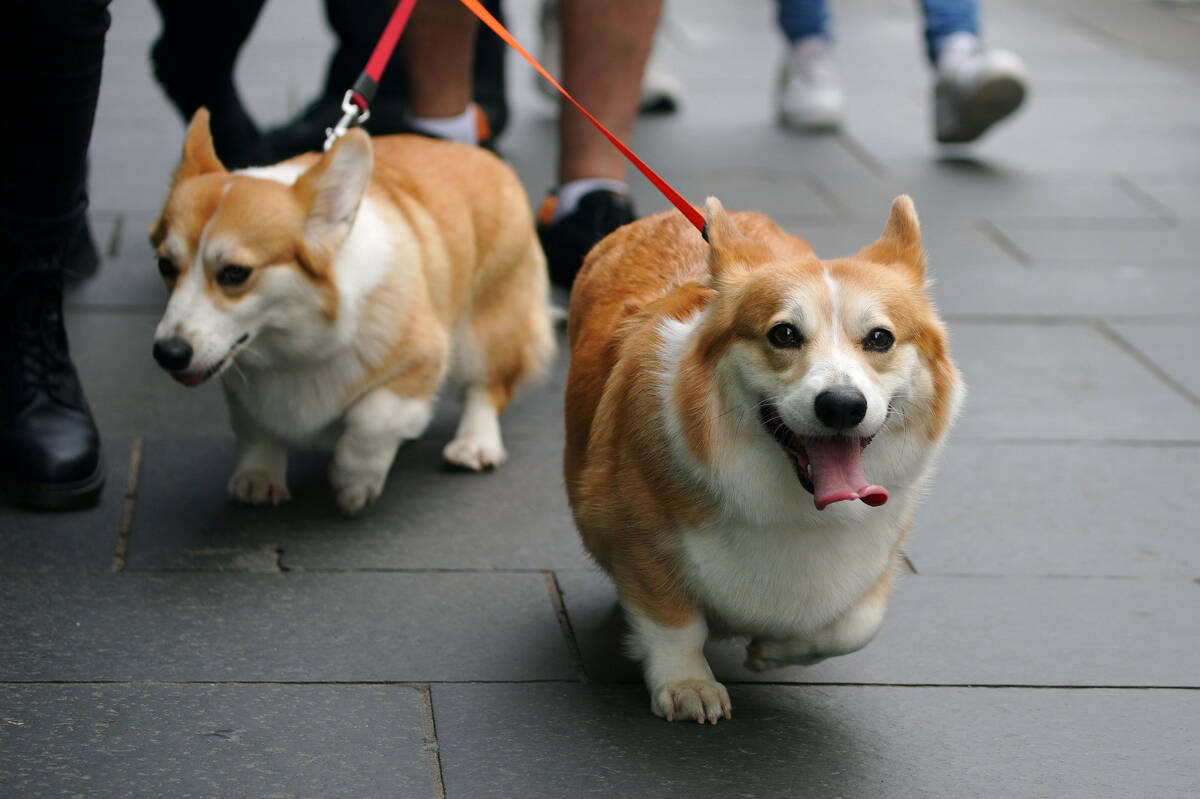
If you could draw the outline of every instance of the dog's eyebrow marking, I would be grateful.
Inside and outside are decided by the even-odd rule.
[[[827,267],[823,267],[823,278],[830,292],[832,324],[832,345],[835,350],[840,346],[840,325],[839,314],[840,306],[839,285]]]

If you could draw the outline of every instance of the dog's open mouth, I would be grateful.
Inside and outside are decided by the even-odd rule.
[[[230,348],[220,360],[204,370],[183,370],[171,372],[171,377],[186,386],[191,387],[199,385],[220,372],[232,358],[239,346],[248,340],[250,334],[243,334]]]
[[[791,459],[801,485],[813,495],[815,507],[820,510],[835,502],[858,499],[871,506],[883,505],[888,499],[886,488],[868,483],[862,468],[861,454],[872,439],[841,436],[802,437],[797,435],[784,424],[778,411],[774,406],[764,403],[760,407],[760,418],[765,428]]]

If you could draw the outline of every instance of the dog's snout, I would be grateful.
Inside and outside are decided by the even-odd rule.
[[[851,387],[834,387],[821,392],[815,397],[814,410],[819,421],[828,427],[838,430],[844,430],[855,426],[863,420],[867,411],[867,401],[864,395],[859,389]]]
[[[193,356],[193,350],[190,344],[181,337],[176,336],[168,338],[155,340],[153,348],[153,356],[157,363],[163,368],[170,371],[179,371],[187,368]]]

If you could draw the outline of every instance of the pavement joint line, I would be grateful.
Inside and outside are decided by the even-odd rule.
[[[850,223],[855,220],[854,212],[850,207],[843,203],[831,186],[815,174],[808,172],[800,179],[807,186],[830,207],[835,218],[842,222]]]
[[[118,213],[112,221],[110,231],[108,242],[106,249],[106,256],[110,259],[114,259],[118,257],[120,250],[120,243],[123,231],[124,223],[124,214]]]
[[[860,142],[844,130],[840,130],[835,137],[836,141],[862,166],[875,177],[884,178],[888,176],[888,171],[884,164],[870,154],[867,148]]]
[[[1064,315],[992,314],[964,314],[946,313],[943,318],[948,322],[959,324],[986,324],[1019,325],[1048,327],[1087,326],[1107,322],[1127,323],[1132,322],[1185,322],[1198,321],[1195,317],[1184,315],[1098,315],[1094,314]]]
[[[1125,175],[1116,175],[1113,180],[1119,190],[1123,191],[1145,206],[1163,220],[1174,225],[1179,225],[1181,220],[1177,214],[1148,190],[1137,184],[1135,180]]]
[[[561,588],[557,580],[555,572],[547,570],[542,572],[543,577],[551,603],[554,608],[557,619],[568,650],[568,655],[578,676],[579,682],[586,684],[589,680],[580,648],[576,639],[562,596]]]
[[[424,750],[428,758],[431,779],[436,799],[442,799],[446,797],[443,772],[440,757],[440,745],[438,740],[430,684],[423,683],[416,686],[419,693],[424,737]]]
[[[153,574],[312,574],[354,574],[359,573],[380,574],[495,574],[544,575],[549,569],[543,568],[479,568],[457,567],[452,568],[430,567],[304,567],[287,566],[276,572],[228,571],[200,570],[188,568],[141,568],[129,570],[128,573]],[[580,567],[567,567],[569,571],[595,570],[582,563]],[[237,547],[229,547],[232,552],[246,551]]]
[[[117,573],[125,571],[129,539],[131,534],[134,509],[140,476],[140,472],[145,440],[140,434],[133,439],[126,482],[111,571]]]
[[[988,219],[978,219],[975,226],[988,238],[1022,266],[1031,266],[1033,262],[1031,255],[1025,251],[996,225]]]
[[[964,435],[955,437],[955,441],[962,443],[999,445],[1021,445],[1083,446],[1104,447],[1156,448],[1194,448],[1200,445],[1200,440],[1188,439],[1168,440],[1116,439],[1049,438],[1027,437],[989,437]]]
[[[1099,332],[1124,352],[1131,357],[1157,377],[1164,383],[1193,405],[1200,408],[1200,398],[1119,333],[1106,322],[1099,321],[1095,324]]]
[[[1025,230],[1072,230],[1173,231],[1177,230],[1177,223],[1159,218],[1139,218],[1123,216],[1111,217],[1080,217],[1022,216],[996,215],[993,219],[1006,224],[1013,225]],[[1031,264],[1036,259],[1029,255]]]
[[[81,680],[77,681],[47,680],[9,681],[0,681],[0,687],[55,686],[103,687],[108,686],[152,687],[202,687],[225,686],[231,687],[282,686],[307,687],[400,687],[421,690],[422,686],[430,688],[434,686],[546,686],[579,687],[581,683],[572,680],[448,680],[423,682],[403,681],[269,681],[200,680],[178,681],[154,680]],[[838,681],[726,680],[721,683],[734,686],[887,688],[948,688],[1035,690],[1107,691],[1200,691],[1200,685],[1154,684],[1112,684],[939,682],[919,683]],[[592,687],[627,687],[644,685],[640,678],[588,683]]]

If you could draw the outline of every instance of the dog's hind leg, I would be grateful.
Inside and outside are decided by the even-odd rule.
[[[759,671],[787,665],[811,665],[830,657],[847,654],[865,647],[880,629],[885,615],[892,581],[893,569],[890,564],[888,569],[866,593],[850,608],[827,624],[807,635],[788,638],[755,637],[747,646],[747,656],[744,664],[749,670]]]
[[[505,460],[506,454],[502,439],[499,418],[520,383],[543,374],[553,357],[554,342],[546,298],[545,262],[535,238],[504,279],[496,281],[482,296],[456,334],[451,380],[464,387],[464,409],[454,438],[444,449],[443,456],[449,464],[476,471],[494,468]]]

